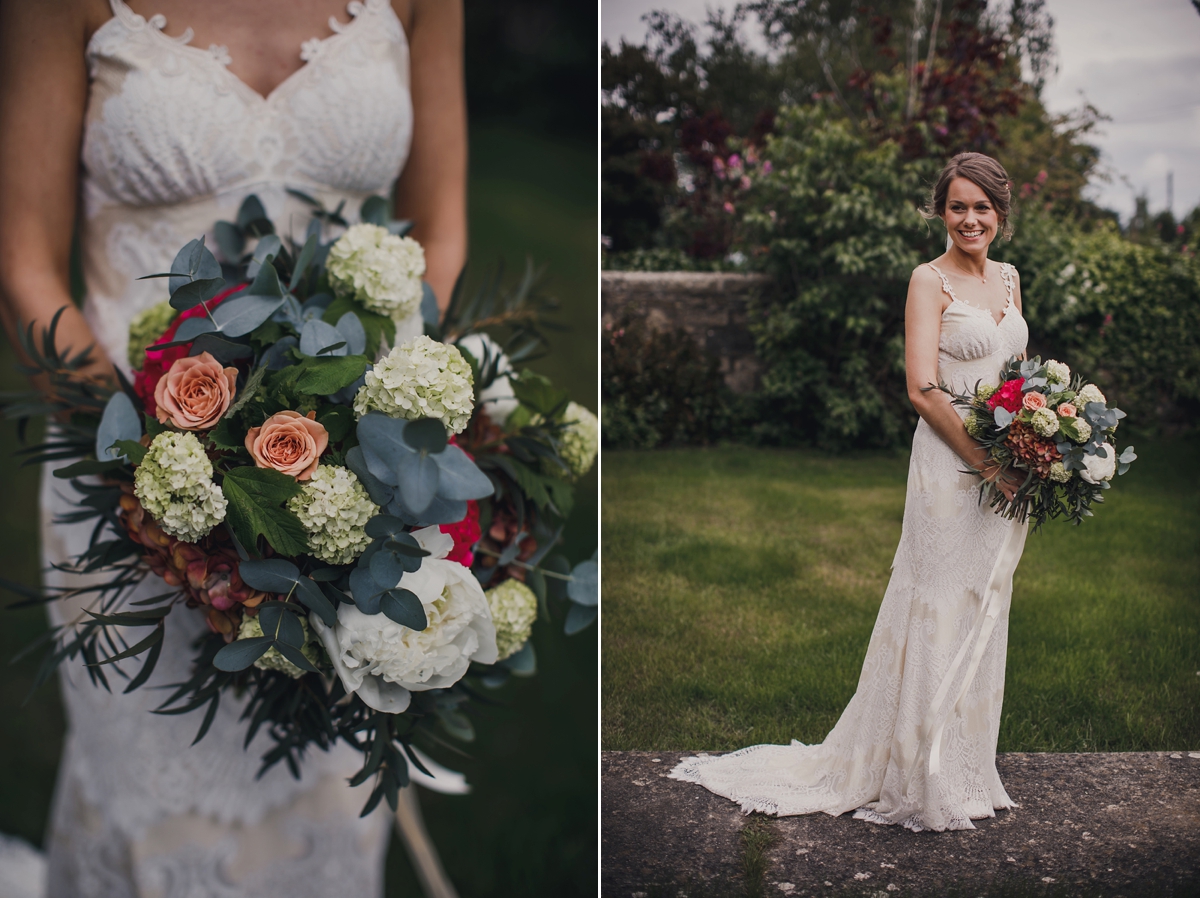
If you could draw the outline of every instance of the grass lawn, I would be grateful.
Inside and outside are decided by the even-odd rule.
[[[604,594],[601,745],[608,750],[728,750],[758,743],[821,742],[853,694],[901,528],[908,458],[895,453],[833,457],[810,451],[734,448],[605,453],[603,490]],[[1000,751],[1065,751],[1200,750],[1200,487],[1195,440],[1139,445],[1140,460],[1118,481],[1094,519],[1079,527],[1054,521],[1029,539],[1015,578]]]
[[[499,705],[479,708],[474,719],[479,741],[465,747],[469,758],[440,753],[436,759],[467,774],[475,792],[465,797],[420,793],[427,823],[449,873],[462,898],[596,894],[596,628],[570,638],[561,635],[561,608],[553,625],[538,621],[533,634],[540,670],[536,678],[510,683],[493,695]],[[551,353],[532,364],[590,408],[596,407],[595,147],[566,144],[519,132],[492,129],[471,134],[471,279],[501,259],[515,278],[527,252],[549,267],[547,288],[564,301],[560,321],[572,329],[556,337]],[[61,747],[63,720],[56,682],[44,687],[28,705],[22,705],[37,663],[28,659],[4,670],[0,683],[0,770],[0,832],[42,844]],[[0,421],[0,574],[23,583],[37,583],[37,471],[19,468],[9,459],[16,445],[14,426]],[[594,473],[580,482],[565,552],[573,562],[587,558],[596,546],[597,479]],[[4,662],[46,628],[44,610],[5,611],[9,596],[0,597],[0,658]],[[422,892],[402,847],[394,841],[388,857],[387,895],[420,896]],[[0,390],[21,386],[9,347],[0,345]],[[200,715],[183,717],[180,726],[199,727]]]

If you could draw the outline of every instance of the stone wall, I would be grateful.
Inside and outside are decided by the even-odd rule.
[[[601,291],[603,324],[608,329],[626,310],[645,317],[648,325],[658,330],[683,329],[701,346],[718,358],[726,384],[736,393],[749,393],[757,387],[762,366],[754,354],[754,343],[747,327],[746,305],[749,298],[767,282],[766,276],[751,274],[681,272],[634,272],[602,271]]]

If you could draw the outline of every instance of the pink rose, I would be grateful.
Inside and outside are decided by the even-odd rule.
[[[1023,406],[1025,410],[1034,411],[1046,407],[1047,403],[1045,397],[1042,393],[1035,391],[1031,391],[1024,394],[1023,401]]]
[[[246,437],[245,444],[258,467],[274,469],[303,481],[309,480],[319,463],[320,456],[328,447],[328,435],[324,426],[315,421],[315,412],[310,412],[308,418],[290,410],[277,413],[266,420],[262,426],[250,428]]]
[[[1077,410],[1075,406],[1067,401],[1058,406],[1057,413],[1060,417],[1077,417]]]
[[[154,394],[158,421],[162,423],[168,422],[183,430],[205,430],[214,427],[230,406],[236,387],[237,368],[224,367],[207,351],[196,356],[180,358],[174,361],[165,377],[161,378],[156,385]]]

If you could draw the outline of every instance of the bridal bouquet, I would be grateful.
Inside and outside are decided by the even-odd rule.
[[[280,239],[256,198],[248,197],[236,221],[216,223],[220,262],[200,238],[182,248],[164,278],[169,300],[138,315],[130,329],[129,359],[136,375],[115,392],[72,376],[88,356],[55,349],[56,318],[37,346],[31,326],[24,335],[25,350],[52,387],[42,398],[9,398],[8,416],[56,413],[67,419],[29,453],[35,461],[73,461],[53,474],[71,481],[80,499],[70,522],[95,521],[89,548],[70,566],[87,584],[29,598],[85,600],[80,618],[50,632],[39,684],[65,659],[82,657],[94,684],[109,689],[109,669],[141,659],[137,673],[120,671],[129,691],[145,684],[163,651],[165,619],[185,606],[202,611],[210,632],[194,644],[193,677],[176,685],[157,713],[178,714],[205,708],[197,742],[229,691],[245,696],[246,745],[264,726],[275,742],[261,769],[284,761],[297,777],[305,749],[345,740],[363,751],[363,765],[353,785],[377,778],[363,814],[408,783],[407,762],[425,770],[411,744],[415,735],[472,737],[466,706],[510,675],[534,672],[531,626],[552,600],[566,604],[566,632],[583,630],[597,615],[596,557],[572,565],[555,550],[572,503],[572,483],[592,466],[598,444],[597,419],[536,373],[511,367],[539,342],[528,276],[514,295],[501,296],[494,285],[467,302],[458,284],[443,326],[424,274],[423,250],[373,197],[337,241],[321,243],[322,222],[347,223],[312,200],[315,215],[302,243]],[[134,601],[134,590],[151,573],[165,581],[167,592]],[[473,327],[477,322],[505,325],[512,353]],[[401,341],[396,327],[421,310],[427,332]]]
[[[1036,530],[1047,520],[1062,515],[1077,524],[1092,514],[1091,505],[1101,501],[1114,476],[1124,474],[1137,456],[1129,445],[1118,455],[1114,432],[1126,413],[1109,405],[1100,389],[1071,372],[1065,363],[1037,358],[1030,360],[1009,359],[1002,370],[999,387],[977,385],[973,394],[956,394],[943,385],[939,388],[950,394],[955,405],[969,410],[964,422],[967,432],[988,450],[990,458],[1005,470],[1014,469],[1024,477],[1011,502],[990,483],[981,485],[981,502],[986,490],[991,490],[991,505],[1007,517],[1032,521]]]

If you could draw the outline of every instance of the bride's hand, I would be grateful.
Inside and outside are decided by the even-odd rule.
[[[998,489],[1009,502],[1013,501],[1016,492],[1023,482],[1023,478],[1011,468],[1005,469],[990,459],[974,467],[983,479]]]

